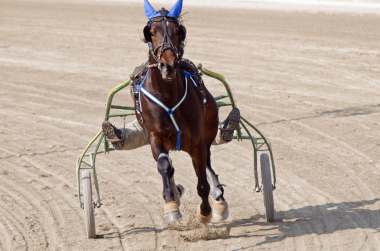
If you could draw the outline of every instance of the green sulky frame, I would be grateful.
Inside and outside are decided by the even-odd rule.
[[[96,158],[98,154],[107,153],[116,150],[107,141],[101,130],[89,142],[79,157],[76,164],[76,169],[78,193],[78,197],[81,208],[84,208],[83,202],[81,194],[80,175],[82,170],[91,170],[94,181],[95,190],[96,190],[94,203],[96,207],[101,207],[100,191],[96,171]],[[259,152],[265,152],[269,153],[271,168],[273,179],[273,189],[276,189],[276,170],[271,146],[269,142],[258,129],[243,116],[241,114],[240,125],[234,138],[238,141],[247,140],[251,142],[253,149],[253,166],[255,185],[255,191],[258,192],[262,191],[262,185],[259,184],[258,169],[258,156]],[[135,115],[135,108],[130,106],[114,105],[113,103],[113,99],[116,94],[130,85],[131,80],[128,80],[114,87],[108,94],[105,115],[105,120],[115,117],[121,117],[123,118]],[[226,93],[227,94],[215,97],[218,107],[237,107],[228,83],[223,75],[209,70],[200,65],[199,63],[198,68],[202,74],[218,80],[226,88]]]

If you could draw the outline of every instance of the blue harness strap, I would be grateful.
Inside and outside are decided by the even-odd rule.
[[[146,90],[143,86],[146,80],[148,73],[146,73],[146,74],[140,85],[139,91],[143,93],[150,100],[154,103],[156,104],[166,111],[173,125],[176,130],[176,149],[177,151],[181,150],[181,131],[175,119],[174,114],[178,107],[182,104],[185,99],[187,95],[188,89],[188,78],[190,78],[195,86],[197,86],[193,78],[192,77],[191,73],[184,71],[185,81],[185,92],[183,96],[179,102],[174,106],[170,108],[163,103],[157,98]],[[139,95],[140,103],[140,111],[142,111],[141,106],[141,95]]]

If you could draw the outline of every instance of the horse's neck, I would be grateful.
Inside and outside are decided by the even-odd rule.
[[[179,70],[176,77],[173,81],[169,82],[165,81],[162,79],[160,71],[156,68],[150,68],[148,74],[148,78],[150,79],[148,89],[152,92],[153,92],[161,98],[164,103],[165,101],[168,105],[173,104],[179,100],[182,96],[184,92],[184,85],[183,85],[181,76]]]

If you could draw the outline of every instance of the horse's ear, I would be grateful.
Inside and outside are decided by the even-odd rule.
[[[157,16],[157,12],[154,8],[150,3],[149,0],[144,0],[144,11],[146,16],[149,20],[156,16]]]
[[[173,7],[172,7],[167,15],[167,16],[175,18],[179,18],[180,15],[182,11],[183,0],[177,0],[177,1]]]
[[[186,28],[182,25],[180,25],[179,28],[179,38],[182,43],[186,38],[186,32],[187,34]]]
[[[146,43],[151,42],[152,42],[151,34],[150,29],[151,27],[147,25],[146,25],[143,30],[144,38]]]

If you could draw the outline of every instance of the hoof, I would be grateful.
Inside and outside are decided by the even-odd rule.
[[[164,208],[164,220],[166,224],[172,224],[176,222],[182,218],[182,216],[179,210],[178,205],[175,201],[173,201],[165,203]]]
[[[197,210],[197,216],[200,222],[204,224],[207,224],[211,222],[212,215],[211,211],[209,215],[205,216],[201,214],[200,206]]]
[[[229,211],[228,204],[225,200],[215,201],[217,200],[212,200],[212,210],[213,208],[212,215],[212,220],[215,222],[219,222],[227,219],[229,215]]]

